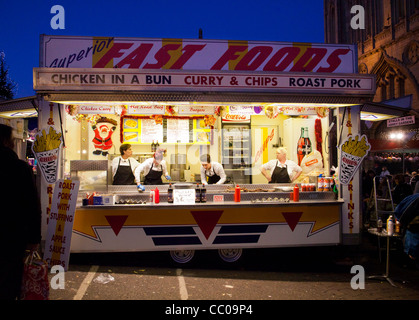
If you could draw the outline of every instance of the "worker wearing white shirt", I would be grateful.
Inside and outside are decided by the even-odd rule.
[[[204,184],[223,184],[226,180],[226,175],[224,171],[223,167],[220,163],[212,161],[209,154],[205,154],[200,157],[201,165],[201,183]]]
[[[269,183],[290,183],[297,179],[301,175],[302,169],[300,166],[293,161],[286,159],[287,155],[287,152],[285,148],[282,147],[277,149],[276,154],[277,159],[271,160],[260,167],[260,171],[265,177]],[[268,173],[270,170],[271,174]]]
[[[166,150],[160,149],[154,153],[153,157],[146,160],[141,164],[137,167],[134,174],[137,185],[141,186],[140,177],[142,172],[145,176],[144,181],[144,185],[159,185],[163,184],[161,176],[164,175],[168,181],[172,179],[168,174],[165,160],[163,160],[163,156]]]
[[[120,147],[120,151],[121,155],[113,159],[112,163],[113,185],[135,185],[134,176],[134,171],[139,164],[139,162],[132,158],[132,150],[130,144],[122,144]]]

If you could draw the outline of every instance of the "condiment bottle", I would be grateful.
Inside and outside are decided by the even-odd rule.
[[[173,189],[171,183],[169,184],[168,193],[168,203],[172,203],[174,202],[173,197]]]
[[[201,202],[201,189],[199,187],[199,183],[198,183],[195,190],[196,191],[195,198],[195,203],[197,203]]]
[[[400,228],[400,224],[399,220],[396,220],[395,227],[395,233],[396,235],[400,235],[401,231]]]
[[[377,232],[380,233],[382,232],[382,221],[380,217],[377,222]]]
[[[201,190],[200,200],[203,204],[204,203],[206,202],[206,188],[204,184],[203,183]]]
[[[240,202],[241,200],[241,193],[240,193],[241,191],[239,185],[236,185],[235,189],[234,200],[236,202]]]
[[[154,196],[155,192],[152,190],[150,191],[149,200],[150,204],[154,204]]]
[[[294,202],[298,202],[299,200],[299,188],[297,184],[294,186],[293,193],[293,200]]]
[[[391,214],[387,221],[387,233],[390,237],[391,236],[394,234],[394,224],[393,217]]]
[[[159,203],[159,190],[156,186],[156,189],[154,191],[154,203],[157,204]]]

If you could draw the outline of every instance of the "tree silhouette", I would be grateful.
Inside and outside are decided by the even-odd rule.
[[[3,51],[0,51],[0,100],[8,100],[13,99],[15,89],[16,89],[17,85],[15,82],[11,80],[8,74],[9,74],[9,69],[6,65],[5,60],[5,55]]]

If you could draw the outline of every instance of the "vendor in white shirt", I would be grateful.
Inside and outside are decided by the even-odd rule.
[[[139,164],[139,162],[132,158],[132,149],[130,144],[122,144],[120,147],[120,151],[121,155],[113,159],[112,163],[113,185],[135,185],[134,171]]]
[[[166,150],[164,149],[159,149],[154,153],[153,157],[146,160],[136,168],[134,175],[135,175],[135,180],[138,186],[141,186],[140,181],[140,177],[142,172],[144,175],[144,185],[161,185],[163,184],[161,176],[164,175],[168,181],[172,178],[168,174],[167,170],[166,161],[162,159]]]
[[[265,176],[269,183],[291,183],[297,179],[301,175],[302,169],[300,166],[293,161],[287,159],[287,152],[286,148],[281,147],[276,150],[276,159],[263,164],[260,168],[261,173]]]
[[[209,154],[205,154],[200,157],[201,165],[201,183],[204,184],[223,184],[226,180],[226,175],[224,171],[223,167],[220,163],[212,161]]]

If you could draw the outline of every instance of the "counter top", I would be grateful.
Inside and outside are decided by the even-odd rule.
[[[174,209],[191,208],[198,209],[211,208],[218,207],[216,208],[229,207],[240,207],[265,206],[269,207],[280,206],[304,206],[311,205],[309,206],[322,205],[341,205],[344,203],[343,199],[334,200],[302,201],[296,202],[292,201],[286,202],[273,201],[259,202],[254,203],[250,201],[242,201],[237,203],[233,201],[217,202],[196,203],[192,205],[190,204],[172,204],[165,202],[161,202],[158,204],[126,204],[104,205],[91,205],[78,207],[79,210],[81,208],[86,209],[119,209],[145,209],[149,210],[150,209],[154,210],[163,209]]]

